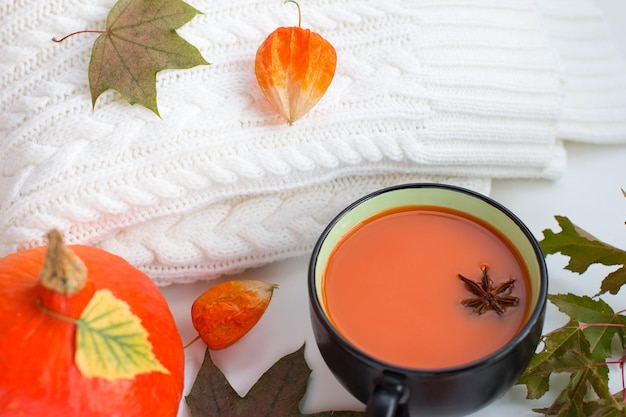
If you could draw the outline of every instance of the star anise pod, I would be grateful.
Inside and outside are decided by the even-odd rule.
[[[487,266],[482,266],[483,274],[482,279],[478,282],[473,281],[459,274],[459,278],[465,283],[467,289],[477,297],[468,298],[461,301],[462,305],[473,308],[474,312],[480,315],[489,310],[493,310],[499,315],[503,314],[507,307],[517,306],[520,298],[510,295],[516,280],[512,279],[499,284],[495,288],[493,282],[489,276]]]

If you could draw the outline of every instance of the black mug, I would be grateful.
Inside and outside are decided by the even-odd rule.
[[[543,255],[538,243],[525,225],[510,211],[490,198],[464,188],[440,184],[406,184],[380,190],[361,198],[342,211],[324,230],[313,250],[308,271],[308,286],[312,326],[317,344],[326,363],[339,382],[353,395],[366,405],[365,416],[372,417],[460,416],[475,412],[499,398],[513,386],[529,363],[541,338],[548,290],[548,277]],[[512,339],[499,349],[470,363],[433,369],[423,369],[399,366],[380,359],[358,348],[339,332],[328,315],[323,294],[323,284],[326,265],[335,246],[348,232],[369,218],[404,206],[439,207],[465,213],[489,225],[507,238],[517,250],[528,272],[530,289],[529,306],[521,328]]]

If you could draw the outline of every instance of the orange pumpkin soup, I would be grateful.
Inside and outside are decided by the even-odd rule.
[[[357,225],[340,240],[329,257],[323,279],[323,298],[327,313],[336,329],[351,343],[366,353],[385,362],[404,367],[423,369],[447,368],[469,363],[489,355],[502,347],[516,335],[523,325],[527,314],[529,294],[528,273],[519,255],[508,240],[486,223],[459,212],[430,206],[410,206],[381,213]],[[495,287],[511,279],[516,279],[510,295],[519,298],[518,306],[510,306],[500,315],[492,309],[479,314],[472,308],[461,304],[463,300],[476,297],[460,279],[459,274],[480,284],[485,266]]]

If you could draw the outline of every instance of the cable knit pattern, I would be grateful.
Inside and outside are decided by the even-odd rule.
[[[55,226],[65,232],[67,242],[97,245],[120,255],[147,272],[159,284],[207,279],[309,251],[324,226],[347,204],[366,193],[393,184],[422,181],[453,183],[488,194],[491,177],[556,178],[565,168],[565,152],[559,139],[625,141],[626,131],[618,116],[603,131],[594,130],[604,107],[594,105],[606,96],[593,93],[586,112],[576,108],[580,92],[602,76],[593,65],[574,67],[571,61],[593,59],[594,41],[603,44],[605,58],[617,67],[620,61],[610,49],[598,14],[591,14],[586,47],[579,51],[568,37],[555,46],[559,31],[550,26],[555,22],[567,33],[582,22],[566,0],[539,8],[533,0],[330,0],[302,1],[303,25],[321,34],[337,47],[338,71],[326,95],[311,112],[291,126],[280,120],[261,94],[254,75],[255,49],[275,27],[297,24],[296,9],[277,0],[188,1],[203,13],[177,32],[196,46],[212,65],[159,73],[157,83],[160,118],[143,108],[126,104],[113,90],[102,95],[92,112],[87,70],[94,35],[82,34],[57,45],[49,40],[77,30],[101,28],[115,0],[17,0],[0,5],[0,255],[43,244],[44,232]],[[614,91],[614,103],[626,103],[621,78],[602,78],[607,91]],[[583,14],[591,7],[587,1],[577,0]],[[568,49],[576,49],[577,59],[563,57]]]
[[[559,122],[557,137],[582,141],[602,143],[624,143],[626,134],[626,62],[617,53],[606,33],[602,12],[592,4],[585,0],[543,0],[537,2],[542,14],[543,24],[549,35],[553,46],[560,56],[563,70],[561,74],[564,84],[564,94],[563,109]]]

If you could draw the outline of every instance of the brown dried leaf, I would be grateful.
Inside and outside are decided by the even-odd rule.
[[[222,373],[211,360],[210,351],[206,350],[204,360],[190,392],[185,398],[193,417],[252,417],[362,417],[364,413],[353,411],[330,411],[307,415],[300,413],[299,404],[306,391],[309,377],[311,371],[304,358],[304,345],[299,350],[283,357],[277,362],[258,380],[245,397],[241,397],[236,393]]]
[[[98,37],[93,46],[89,68],[89,77],[92,102],[94,106],[99,96],[109,89],[117,90],[130,104],[139,104],[151,110],[158,115],[156,84],[156,75],[159,71],[167,69],[187,69],[195,66],[208,64],[197,49],[178,35],[175,30],[189,21],[200,12],[181,0],[119,0],[109,13],[106,24],[106,31]]]

